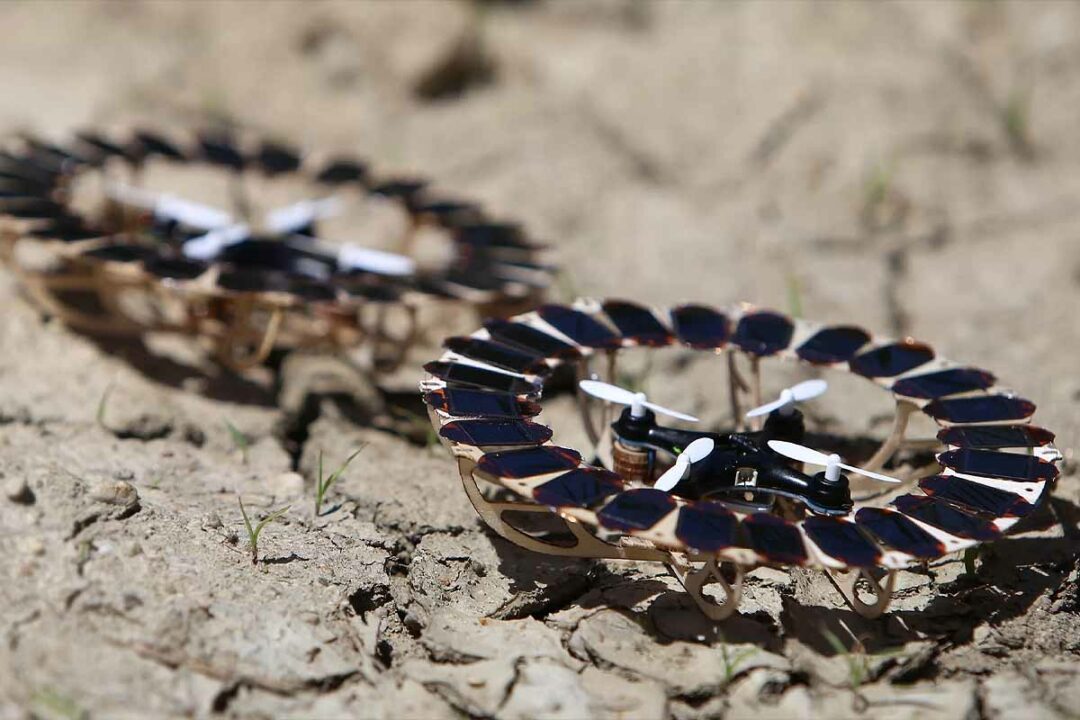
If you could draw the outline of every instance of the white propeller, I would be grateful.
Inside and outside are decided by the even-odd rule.
[[[250,226],[240,223],[212,230],[203,235],[191,239],[183,244],[182,251],[185,257],[196,260],[210,261],[226,247],[237,243],[249,237],[251,233]]]
[[[768,443],[769,448],[779,454],[791,459],[808,464],[825,466],[826,481],[835,482],[839,479],[839,469],[844,469],[879,481],[891,483],[900,483],[900,480],[884,475],[842,463],[840,456],[835,454],[829,455],[795,443],[771,439]]]
[[[812,399],[820,396],[827,390],[828,386],[826,380],[812,379],[797,384],[789,388],[784,389],[777,400],[760,406],[747,412],[745,417],[750,418],[766,415],[777,410],[786,411],[796,403]]]
[[[137,206],[153,212],[155,216],[181,223],[190,227],[210,231],[231,225],[234,221],[227,212],[169,194],[161,194],[119,183],[111,183],[106,191],[109,196],[119,202]]]
[[[646,408],[670,417],[690,422],[699,422],[698,418],[648,402],[646,395],[642,393],[636,393],[606,382],[591,380],[583,380],[579,382],[579,386],[583,391],[592,396],[610,402],[630,406],[632,417],[639,418],[644,416]]]
[[[665,491],[670,491],[682,480],[691,465],[705,458],[711,453],[715,446],[714,439],[704,437],[693,441],[678,455],[673,466],[660,476],[654,484],[654,488]]]
[[[343,201],[338,196],[331,196],[320,199],[305,200],[271,211],[266,216],[264,222],[267,231],[276,234],[292,234],[316,221],[327,217],[331,217],[341,212]]]

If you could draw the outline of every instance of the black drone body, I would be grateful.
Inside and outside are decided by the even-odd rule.
[[[675,457],[696,440],[707,438],[715,443],[713,450],[704,458],[690,465],[673,492],[689,500],[718,501],[742,511],[768,511],[777,496],[788,498],[802,503],[813,513],[823,515],[845,515],[852,509],[848,480],[842,473],[836,481],[827,481],[825,472],[809,475],[794,468],[791,461],[768,448],[768,440],[778,440],[802,444],[805,438],[805,427],[802,413],[794,407],[770,413],[760,431],[719,433],[671,428],[658,424],[655,413],[647,409],[637,418],[628,406],[611,426],[617,441],[638,451],[647,451],[654,466],[657,452]]]

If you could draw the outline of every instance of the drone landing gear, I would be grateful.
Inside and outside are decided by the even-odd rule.
[[[474,473],[475,461],[469,458],[458,457],[459,471],[466,493],[477,512],[488,526],[497,534],[510,542],[528,550],[557,556],[654,561],[668,559],[668,554],[649,547],[606,543],[589,533],[580,523],[558,517],[547,507],[535,503],[510,501],[491,501],[483,496]],[[548,518],[557,518],[572,539],[572,544],[552,542],[532,535],[517,527],[506,517],[506,513],[536,513]]]
[[[897,570],[888,570],[884,578],[884,584],[864,567],[845,571],[825,570],[826,575],[856,613],[867,619],[879,618],[889,606],[895,586]],[[874,599],[872,603],[865,602],[859,595],[858,582],[863,579],[867,584]]]
[[[736,563],[720,563],[714,558],[710,558],[696,568],[694,562],[689,559],[672,555],[667,563],[668,569],[694,601],[702,613],[712,621],[723,621],[736,612],[741,600],[745,571],[743,566]],[[704,587],[714,583],[724,591],[725,597],[724,602],[718,602],[711,596],[703,592]],[[730,569],[731,580],[724,576],[726,569]]]

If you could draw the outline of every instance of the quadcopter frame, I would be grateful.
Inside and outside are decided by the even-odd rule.
[[[350,158],[303,155],[289,147],[250,136],[201,134],[186,142],[139,130],[122,143],[98,133],[78,134],[70,148],[29,138],[2,162],[33,179],[16,181],[41,209],[10,206],[0,197],[0,258],[13,269],[33,303],[75,329],[99,335],[138,335],[148,332],[174,332],[209,339],[217,360],[234,371],[262,364],[275,348],[347,352],[366,361],[368,373],[393,372],[419,337],[418,307],[434,300],[461,301],[481,312],[506,316],[534,306],[550,278],[551,268],[535,260],[540,247],[526,240],[517,225],[491,223],[474,204],[439,200],[422,180],[374,179],[365,164]],[[100,226],[66,210],[66,199],[79,173],[99,172],[103,178],[122,176],[132,184],[129,194],[138,194],[149,158],[171,163],[198,163],[228,171],[234,204],[246,218],[249,201],[245,178],[275,178],[289,172],[327,191],[359,189],[366,198],[379,197],[402,208],[408,221],[396,245],[408,249],[422,227],[443,227],[456,254],[444,276],[424,273],[404,284],[394,276],[370,275],[375,281],[336,287],[332,297],[308,296],[300,289],[270,287],[236,288],[220,285],[220,265],[211,258],[204,272],[171,275],[149,267],[143,259],[157,253],[177,253],[162,239],[147,245],[145,238],[156,211],[126,204],[135,200],[107,197],[100,216],[115,227]],[[52,256],[49,268],[28,268],[16,261],[15,243],[29,241]],[[136,292],[144,298],[147,311],[133,316],[123,299]],[[397,327],[389,328],[390,305],[403,307]],[[115,258],[109,251],[139,249]]]
[[[875,337],[851,326],[825,326],[742,305],[722,312],[697,305],[658,311],[621,301],[580,301],[571,306],[546,306],[473,334],[484,353],[469,357],[470,345],[460,342],[431,369],[438,373],[421,384],[432,422],[456,458],[464,490],[481,518],[500,536],[529,550],[554,555],[663,562],[706,616],[719,621],[737,610],[746,573],[759,565],[797,565],[823,570],[854,612],[869,618],[881,616],[890,603],[899,569],[997,538],[1040,504],[1057,476],[1053,433],[1029,424],[1035,405],[997,386],[992,374],[940,358],[924,343]],[[546,372],[531,376],[512,366],[518,356],[493,354],[492,344],[543,359],[549,367],[572,364],[577,379],[596,379],[592,365],[598,362],[607,379],[615,377],[620,348],[678,346],[727,355],[734,418],[741,417],[742,392],[760,402],[761,358],[790,358],[815,367],[846,369],[889,391],[896,401],[891,431],[862,466],[883,467],[901,447],[924,447],[925,442],[906,438],[910,417],[921,411],[941,427],[936,444],[943,447],[934,463],[900,472],[906,483],[896,492],[918,488],[922,494],[898,494],[886,507],[864,506],[842,518],[816,516],[789,499],[777,502],[773,514],[742,515],[650,488],[664,468],[645,465],[632,448],[614,445],[611,454],[599,453],[607,471],[582,463],[580,452],[550,444],[551,430],[534,421]],[[518,512],[560,518],[571,543],[556,542],[513,521]],[[577,407],[590,442],[599,444],[610,411],[579,394]],[[737,375],[734,353],[750,356],[750,382]],[[512,502],[492,495],[487,487],[519,496]],[[710,583],[720,586],[722,602],[704,590]],[[535,389],[522,395],[505,387]]]

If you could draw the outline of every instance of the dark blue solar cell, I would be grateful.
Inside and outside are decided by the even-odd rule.
[[[851,370],[857,374],[872,378],[892,377],[914,369],[934,359],[934,351],[928,345],[912,341],[898,341],[870,350],[852,359],[849,364]]]
[[[675,533],[676,537],[690,549],[700,552],[712,552],[737,545],[738,520],[735,515],[718,503],[706,502],[697,502],[680,508]]]
[[[13,217],[29,219],[40,219],[60,217],[66,214],[65,208],[52,200],[34,197],[16,199],[6,199],[0,202],[0,214],[9,215]]]
[[[54,144],[41,141],[34,138],[26,138],[26,143],[31,150],[33,155],[42,155],[58,162],[63,163],[67,163],[84,164],[88,163],[88,158],[83,155],[68,148],[62,147]]]
[[[245,159],[233,138],[224,133],[202,134],[198,140],[201,156],[209,163],[238,170],[243,168],[245,164]]]
[[[156,258],[146,262],[144,266],[147,271],[160,278],[180,280],[190,280],[203,274],[207,268],[207,264],[191,260]]]
[[[1028,482],[1038,482],[1051,481],[1057,478],[1058,470],[1053,464],[1043,461],[1032,455],[985,450],[959,449],[942,453],[938,459],[943,465],[961,473],[986,477]]]
[[[731,332],[730,321],[726,315],[706,306],[696,305],[682,305],[671,310],[672,323],[679,340],[690,347],[698,349],[720,348],[726,344],[730,338]]]
[[[581,354],[578,349],[536,328],[520,323],[502,320],[487,321],[484,326],[494,340],[546,358],[568,358],[577,357]]]
[[[860,529],[868,532],[880,542],[893,549],[920,558],[937,558],[945,553],[944,545],[927,532],[899,513],[879,508],[862,508],[856,514],[855,520]]]
[[[126,149],[117,144],[112,142],[99,133],[91,131],[82,131],[76,133],[75,137],[80,142],[91,148],[103,157],[118,157],[131,158],[130,152]]]
[[[855,523],[841,519],[821,517],[808,517],[803,523],[803,529],[807,536],[827,555],[843,562],[850,567],[871,567],[877,565],[881,557],[881,550],[859,530]]]
[[[295,171],[300,167],[301,159],[299,152],[295,149],[278,143],[266,141],[261,146],[256,157],[257,164],[267,175],[273,175]]]
[[[669,493],[651,488],[637,488],[620,493],[596,514],[603,527],[619,531],[644,530],[652,527],[676,507],[675,501]]]
[[[542,446],[521,450],[509,450],[485,454],[477,463],[477,469],[494,477],[513,478],[525,478],[574,469],[581,463],[581,455],[572,449],[553,446]]]
[[[942,442],[949,445],[983,449],[1037,447],[1046,445],[1053,441],[1056,436],[1051,431],[1031,425],[1000,425],[992,426],[956,427],[945,428],[938,433],[937,438]]]
[[[497,343],[472,337],[453,337],[444,341],[444,346],[455,353],[493,366],[519,373],[536,374],[547,374],[551,368],[544,363],[542,357]]]
[[[516,446],[541,445],[552,437],[552,429],[537,423],[521,420],[482,420],[462,420],[452,421],[443,426],[440,432],[440,436],[450,441],[478,447],[489,446]]]
[[[798,529],[795,525],[769,513],[756,513],[743,519],[742,526],[746,532],[749,546],[769,562],[779,564],[803,564],[807,559],[806,549]]]
[[[623,490],[624,484],[619,476],[609,471],[594,467],[581,467],[559,476],[535,488],[533,492],[533,498],[537,503],[553,507],[565,507],[594,508],[609,497]]]
[[[662,325],[652,312],[642,306],[633,303],[621,301],[606,301],[602,306],[606,315],[618,329],[625,341],[630,341],[635,344],[651,347],[667,346],[673,340],[670,331]]]
[[[501,372],[462,363],[457,363],[436,361],[425,365],[424,370],[435,377],[443,380],[451,385],[461,385],[502,392],[508,392],[516,395],[536,393],[538,389],[536,385],[521,378]]]
[[[477,248],[521,249],[535,247],[525,237],[520,225],[509,223],[471,222],[457,225],[454,229],[454,238],[457,242]]]
[[[467,267],[463,269],[452,269],[444,275],[444,281],[450,285],[455,285],[474,290],[492,292],[499,290],[504,285],[503,281],[492,276],[488,268]]]
[[[316,182],[331,185],[338,185],[361,181],[367,176],[367,169],[365,164],[357,160],[349,158],[336,158],[328,162],[315,176]]]
[[[892,504],[901,512],[920,521],[960,538],[982,541],[990,541],[999,538],[1002,533],[988,521],[975,515],[962,511],[951,505],[927,496],[905,495],[895,499]]]
[[[787,348],[791,340],[794,330],[793,324],[786,316],[770,311],[751,312],[742,317],[736,327],[732,342],[750,355],[767,356],[773,355]]]
[[[870,339],[869,333],[853,325],[822,328],[805,342],[799,346],[796,353],[800,359],[815,364],[831,364],[849,361],[859,349],[863,347]]]
[[[108,262],[129,263],[142,261],[152,257],[156,254],[152,249],[144,246],[124,244],[108,245],[92,249],[83,253],[84,256]]]
[[[520,400],[517,396],[511,394],[459,388],[447,388],[425,394],[424,399],[427,404],[452,416],[502,418],[515,419],[539,415],[541,408],[539,404]]]
[[[414,213],[432,216],[439,222],[453,224],[454,219],[461,219],[465,217],[474,218],[478,217],[481,212],[475,204],[464,201],[443,199],[425,199],[416,201],[413,205],[412,209]]]
[[[607,326],[585,313],[566,306],[556,305],[544,305],[537,310],[538,315],[546,322],[578,344],[586,347],[610,349],[619,347],[621,344],[619,336]]]
[[[400,200],[408,202],[425,187],[426,183],[425,181],[414,179],[392,179],[378,182],[371,186],[369,191],[372,194]]]
[[[924,399],[933,399],[987,388],[993,385],[996,379],[991,373],[973,368],[952,368],[946,370],[904,378],[893,384],[892,391],[901,396]]]
[[[185,155],[169,140],[157,133],[145,130],[138,130],[134,132],[135,144],[137,145],[139,154],[146,156],[155,155],[174,160],[185,160]]]
[[[4,164],[0,166],[0,178],[6,187],[22,189],[27,194],[42,195],[52,192],[58,184],[59,177],[32,167],[26,167]]]
[[[45,225],[40,225],[26,232],[29,236],[67,241],[75,241],[99,237],[103,234],[100,230],[84,226],[80,221],[63,218],[58,220],[52,221]]]
[[[1035,404],[1026,399],[1009,397],[1002,395],[983,396],[933,400],[922,409],[925,413],[937,420],[958,424],[1016,421],[1028,418],[1035,412]]]
[[[937,475],[921,479],[918,486],[927,494],[936,498],[962,507],[972,512],[983,513],[996,517],[1024,517],[1033,511],[1035,507],[1016,494],[959,477]]]

